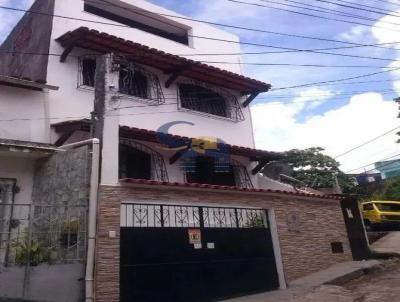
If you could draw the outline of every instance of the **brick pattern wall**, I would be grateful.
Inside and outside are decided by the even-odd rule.
[[[99,228],[97,249],[96,284],[96,301],[119,302],[119,240],[120,218],[120,202],[156,201],[161,203],[168,202],[174,203],[181,202],[204,204],[223,204],[233,206],[243,206],[267,208],[273,208],[275,212],[286,279],[290,281],[316,271],[326,268],[335,263],[351,260],[351,253],[339,201],[333,200],[300,197],[276,194],[254,194],[235,192],[202,191],[186,189],[186,190],[155,187],[140,187],[128,186],[114,187],[102,186],[100,190]],[[344,254],[332,254],[330,243],[335,241],[343,242],[344,248]],[[114,231],[118,234],[116,238],[109,238],[109,231]],[[291,216],[297,217],[294,229],[290,221]]]

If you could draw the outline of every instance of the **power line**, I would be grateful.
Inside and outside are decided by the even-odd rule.
[[[295,14],[307,16],[321,19],[333,21],[346,23],[364,26],[368,27],[372,27],[385,29],[391,31],[397,32],[400,30],[396,30],[392,28],[374,25],[372,24],[367,24],[354,21],[345,20],[315,15],[291,10],[282,8],[279,8],[271,6],[254,3],[245,2],[237,0],[225,0],[227,1],[240,4],[251,5],[255,6],[268,8],[271,9],[283,11]],[[370,21],[381,21],[378,19],[374,19],[370,18],[373,19]],[[400,24],[390,22],[392,24],[396,25],[400,25]],[[99,0],[102,1],[104,0]],[[259,0],[262,1],[264,0]]]
[[[179,18],[196,22],[201,23],[220,26],[259,32],[263,32],[269,34],[279,35],[299,38],[316,40],[330,42],[340,43],[344,44],[357,46],[362,47],[373,47],[389,49],[393,49],[394,48],[379,46],[382,45],[396,44],[400,42],[385,43],[371,44],[364,44],[340,40],[331,39],[301,35],[292,34],[265,30],[261,29],[247,28],[244,27],[242,28],[232,25],[225,24],[213,22],[191,18],[173,15],[150,12],[156,15]],[[4,6],[0,6],[0,9],[12,10],[14,11],[25,12],[50,16],[78,21],[121,27],[132,28],[132,27],[126,25],[107,22],[96,21],[85,19],[52,14],[41,12],[21,9]],[[229,40],[219,39],[201,36],[191,35],[190,34],[187,36],[191,37],[203,39],[208,39],[225,42],[234,43],[257,46],[267,46],[262,44],[241,42]],[[104,4],[96,2],[98,4],[111,6],[120,8],[126,10],[132,11],[137,13],[139,11],[143,13],[148,13],[143,15],[149,18],[152,18],[148,11],[128,8],[111,3],[101,0]]]
[[[194,35],[189,35],[189,36],[201,39],[204,39],[244,45],[272,48],[286,50],[281,52],[270,52],[273,53],[302,52],[307,52],[314,53],[337,56],[349,57],[366,59],[383,60],[388,61],[392,59],[387,59],[346,54],[339,53],[323,52],[319,50],[334,50],[354,48],[363,47],[375,47],[393,49],[389,47],[383,47],[382,45],[398,44],[399,42],[384,43],[368,44],[363,44],[347,42],[336,40],[329,40],[332,41],[354,45],[355,46],[342,47],[338,47],[314,49],[300,49],[270,45],[256,43],[235,41],[231,40],[224,39],[220,39],[207,37]],[[28,10],[19,9],[2,6],[0,6],[0,9],[8,9],[16,11],[20,11],[62,18],[100,24],[107,25],[122,27],[133,28],[126,25],[95,21],[78,18],[69,17],[58,15],[50,14]],[[265,31],[263,32],[270,33],[274,32]],[[54,56],[59,54],[51,54]],[[189,54],[192,56],[197,54]],[[196,22],[203,22],[198,20]],[[279,34],[286,35],[286,34],[279,33]],[[214,25],[220,25],[219,23]],[[301,37],[305,38],[305,36],[301,36]],[[192,20],[196,21],[195,19]]]
[[[399,15],[395,14],[391,13],[393,12],[387,13],[385,13],[377,11],[374,9],[367,9],[350,5],[346,4],[342,4],[337,2],[325,0],[313,0],[315,1],[324,3],[333,4],[342,7],[349,8],[351,9],[364,11],[377,14],[391,16],[395,17],[399,17]]]
[[[254,28],[242,27],[220,23],[186,17],[166,14],[156,13],[151,13],[157,15],[171,17],[180,19],[189,20],[195,22],[202,23],[219,26],[245,30],[260,32],[270,34],[294,37],[299,38],[310,39],[324,41],[339,43],[342,43],[350,45],[355,45],[362,46],[363,44],[341,40],[329,39],[325,38],[315,37],[285,33],[273,31],[269,31],[262,29]],[[120,8],[126,10],[137,13],[140,15],[145,16],[149,18],[154,19],[154,17],[150,16],[148,11],[139,9],[127,8],[105,0],[100,0],[102,3],[87,0],[88,2],[92,2],[96,4]],[[199,37],[197,36],[189,35],[189,37]],[[142,12],[142,14],[139,14],[138,11]],[[160,22],[160,20],[156,19],[155,20]]]
[[[400,67],[398,67],[390,70],[386,70],[372,73],[366,74],[350,77],[333,80],[324,81],[308,83],[290,86],[284,87],[274,88],[269,91],[283,90],[312,86],[320,84],[333,83],[339,82],[356,79],[372,76],[376,75],[390,72],[398,70],[400,70]]]
[[[375,163],[385,161],[391,159],[393,159],[395,157],[400,156],[400,153],[389,157],[382,159],[366,165],[350,170],[344,173],[346,173],[347,174],[354,171],[368,167],[375,164]],[[391,162],[384,165],[380,166],[380,168],[387,166],[393,163],[391,163]],[[377,169],[375,168],[371,169],[363,172],[366,173]]]
[[[361,144],[346,151],[334,157],[334,159],[336,159],[343,156],[348,154],[354,151],[371,143],[387,135],[400,128],[400,126],[398,126],[377,136]]]
[[[342,0],[335,0],[343,3],[352,5],[356,5],[360,7],[364,7],[374,9],[380,10],[380,11],[389,13],[393,13],[393,11],[391,10],[380,8],[379,8],[372,6],[367,5],[353,2]],[[397,16],[400,16],[398,13]],[[319,0],[315,0],[313,1],[317,1]],[[287,1],[289,0],[284,0]]]
[[[275,63],[253,62],[238,62],[218,61],[196,60],[197,62],[209,64],[215,64],[238,65],[262,66],[279,66],[286,67],[284,66],[299,67],[304,67],[327,68],[370,68],[389,69],[394,67],[383,66],[365,65],[335,65],[313,64],[303,64],[281,63]],[[0,51],[0,53],[15,54],[30,55],[53,56],[61,57],[63,54],[47,53],[32,53],[34,52],[26,53],[10,51]],[[145,55],[137,56],[138,55],[133,55],[134,58],[141,58],[146,57]],[[129,53],[121,53],[119,54],[130,55]],[[391,59],[386,59],[389,60]]]

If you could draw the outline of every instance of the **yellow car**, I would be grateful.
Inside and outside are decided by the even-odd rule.
[[[361,210],[365,225],[367,228],[372,229],[378,226],[400,226],[400,201],[372,201],[368,202],[361,203]]]

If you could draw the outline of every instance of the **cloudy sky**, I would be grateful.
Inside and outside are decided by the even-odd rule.
[[[400,125],[400,119],[397,119],[398,107],[392,99],[400,95],[400,71],[390,71],[390,68],[400,67],[400,0],[239,0],[257,6],[226,0],[151,0],[152,2],[197,19],[283,33],[321,38],[361,44],[370,44],[399,42],[399,44],[386,44],[379,47],[362,47],[334,50],[328,52],[376,58],[358,58],[303,52],[272,54],[243,55],[243,62],[308,65],[324,65],[325,67],[277,66],[243,66],[246,75],[271,83],[276,90],[270,92],[259,97],[252,106],[254,128],[257,148],[280,151],[296,148],[304,148],[318,146],[325,148],[327,154],[335,157]],[[344,171],[358,172],[373,169],[373,162],[396,157],[400,152],[400,144],[396,144],[396,130],[369,144],[338,158]],[[242,41],[298,49],[315,49],[341,47],[355,45],[320,40],[291,37],[229,28],[224,29],[239,35]],[[0,42],[22,14],[0,9]],[[383,71],[385,72],[352,80],[292,89],[276,89],[303,84],[355,77]],[[29,6],[32,0],[0,0],[0,5],[25,8]],[[252,46],[242,46],[243,52],[261,52],[277,50]],[[346,20],[347,22],[328,20],[323,18]]]

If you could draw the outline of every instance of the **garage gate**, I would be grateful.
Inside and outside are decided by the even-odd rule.
[[[165,301],[182,302],[211,301],[277,289],[279,284],[267,212],[261,209],[231,208],[151,204],[122,204],[121,213],[120,302],[158,302]]]

